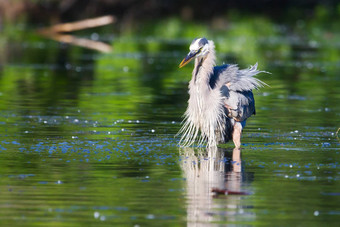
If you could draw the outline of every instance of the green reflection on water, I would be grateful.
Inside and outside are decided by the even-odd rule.
[[[192,200],[182,161],[174,137],[186,106],[188,81],[192,70],[190,65],[180,70],[176,67],[186,53],[191,39],[197,36],[204,36],[215,41],[218,55],[218,62],[238,63],[243,68],[258,61],[260,69],[272,72],[259,77],[271,86],[256,92],[257,115],[249,120],[244,132],[242,157],[243,175],[235,180],[224,176],[229,174],[231,144],[224,145],[227,149],[224,171],[218,172],[222,184],[235,184],[252,194],[247,196],[216,198],[199,194],[197,199],[207,201],[212,205],[207,222],[246,224],[267,224],[279,220],[285,225],[294,225],[300,222],[301,215],[308,223],[333,223],[338,219],[339,157],[339,143],[334,136],[339,124],[339,48],[337,44],[340,33],[334,29],[339,22],[334,20],[327,29],[322,26],[330,20],[316,18],[294,26],[278,25],[266,18],[241,16],[235,13],[227,17],[232,23],[222,29],[195,23],[184,23],[175,18],[165,19],[155,23],[146,23],[138,29],[123,31],[112,40],[114,51],[109,54],[100,54],[79,48],[62,45],[38,37],[29,30],[9,32],[0,41],[6,44],[1,55],[0,88],[0,138],[1,222],[6,225],[18,223],[49,225],[92,224],[105,223],[127,225],[161,223],[167,225],[184,225],[191,210],[196,204],[205,216],[208,211]],[[320,219],[315,215],[315,211],[319,211]],[[98,34],[107,32],[104,27]]]

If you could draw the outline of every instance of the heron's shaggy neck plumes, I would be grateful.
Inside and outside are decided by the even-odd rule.
[[[194,69],[192,73],[192,79],[190,83],[192,82],[204,85],[208,85],[209,84],[210,76],[212,75],[215,64],[216,66],[215,59],[216,61],[215,47],[213,42],[208,40],[209,44],[209,53],[205,56],[199,57],[195,59],[195,64]]]
[[[182,135],[180,142],[181,146],[189,146],[193,144],[198,137],[199,139],[199,144],[206,142],[209,147],[217,145],[218,140],[220,140],[225,130],[225,123],[226,119],[224,110],[222,97],[219,89],[212,89],[209,84],[210,78],[213,73],[216,58],[215,53],[215,47],[213,41],[208,41],[209,48],[208,54],[196,58],[191,80],[189,84],[189,93],[190,97],[188,101],[188,107],[184,115],[184,123],[180,131]]]

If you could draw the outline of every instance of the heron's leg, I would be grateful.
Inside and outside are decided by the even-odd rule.
[[[241,144],[241,140],[242,128],[243,130],[242,124],[241,122],[237,122],[235,121],[233,132],[232,139],[233,137],[233,141],[235,145],[235,148],[240,149]]]
[[[233,168],[233,172],[238,173],[242,172],[241,171],[241,157],[240,152],[241,154],[241,149],[237,148],[234,148],[233,150],[232,157],[233,165],[232,163]]]

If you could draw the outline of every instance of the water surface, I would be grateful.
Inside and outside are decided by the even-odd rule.
[[[180,127],[181,117],[186,108],[187,86],[191,74],[192,64],[180,70],[176,67],[186,53],[192,38],[189,34],[185,38],[161,37],[157,33],[137,38],[122,34],[115,36],[102,34],[101,39],[112,43],[114,49],[112,53],[104,54],[47,40],[34,34],[31,29],[23,30],[31,35],[26,40],[24,35],[6,42],[0,65],[0,225],[82,226],[87,225],[147,226],[246,225],[325,225],[334,226],[339,222],[340,184],[339,152],[340,145],[336,133],[340,125],[340,82],[339,78],[340,66],[333,48],[339,53],[339,47],[333,39],[328,43],[321,39],[299,36],[287,36],[283,27],[272,25],[264,36],[255,32],[244,36],[237,29],[247,25],[243,22],[231,28],[228,34],[213,33],[218,55],[218,62],[238,63],[243,68],[258,61],[260,69],[273,73],[258,76],[270,86],[255,92],[257,115],[248,120],[243,137],[241,155],[234,151],[231,142],[218,149],[190,148],[180,149],[177,145],[178,139],[175,135]],[[218,196],[211,191],[216,188],[237,193]]]

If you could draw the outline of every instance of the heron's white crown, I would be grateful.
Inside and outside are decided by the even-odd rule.
[[[190,52],[195,53],[199,51],[201,51],[195,56],[197,57],[206,55],[209,51],[209,43],[207,39],[205,38],[198,38],[193,40],[189,48],[190,50]]]

